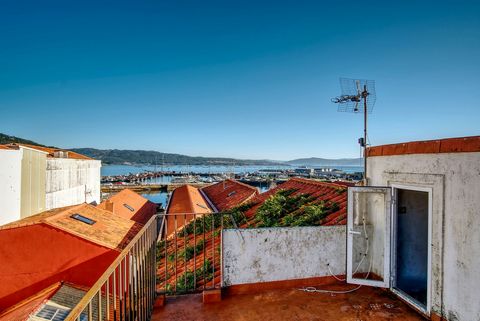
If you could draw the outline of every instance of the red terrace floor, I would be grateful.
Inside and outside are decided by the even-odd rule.
[[[155,309],[151,321],[168,320],[172,321],[219,320],[243,320],[247,321],[258,320],[264,321],[289,320],[344,321],[395,320],[409,321],[426,320],[390,293],[386,291],[369,287],[362,287],[357,291],[347,294],[337,294],[333,295],[321,293],[307,293],[293,289],[277,290],[254,294],[247,294],[224,297],[222,301],[218,303],[202,304],[202,294],[182,296],[167,299],[166,306]],[[329,286],[329,289],[350,289],[353,285]]]

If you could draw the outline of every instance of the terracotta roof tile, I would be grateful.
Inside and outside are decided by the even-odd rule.
[[[318,223],[320,225],[346,225],[347,187],[343,185],[300,178],[292,178],[286,182],[264,193],[256,195],[251,201],[255,205],[246,212],[248,222],[240,227],[256,227],[255,215],[256,211],[261,204],[272,195],[281,190],[295,189],[293,195],[304,194],[309,194],[315,198],[312,203],[321,201],[330,202],[336,202],[338,205],[338,210],[330,214]],[[164,282],[165,270],[166,269],[165,262],[167,262],[167,284],[173,286],[185,270],[190,271],[203,267],[203,259],[194,260],[193,258],[185,262],[179,258],[177,266],[164,258],[160,260],[160,264],[157,273],[160,279],[158,286],[160,289],[165,286]],[[220,287],[220,273],[221,269],[220,264],[221,260],[219,254],[215,254],[221,243],[219,229],[217,227],[215,231],[207,231],[205,234],[205,243],[202,249],[196,253],[197,258],[203,258],[204,253],[206,259],[211,262],[215,269],[215,285]],[[195,236],[190,234],[188,237],[171,237],[167,247],[167,254],[172,255],[177,247],[177,253],[185,249],[186,246],[192,246],[198,243],[202,236]],[[197,282],[197,289],[201,289],[204,281],[201,275]],[[211,280],[206,282],[209,286],[213,286],[213,281]],[[167,231],[173,231],[170,227]]]
[[[132,220],[142,224],[145,224],[152,216],[156,214],[156,204],[136,193],[128,189],[125,189],[110,197],[99,205],[97,207],[105,210],[109,210],[108,207],[113,205],[113,214],[122,217],[122,218]]]
[[[173,193],[168,204],[167,213],[208,213],[212,212],[212,210],[202,195],[199,189],[190,185],[183,185],[183,186],[176,188]]]
[[[232,208],[242,204],[250,200],[255,196],[259,194],[257,189],[255,187],[230,179],[228,179],[221,182],[202,188],[202,190],[218,211],[224,211]]]
[[[46,224],[97,244],[113,249],[122,250],[136,234],[141,229],[142,225],[134,221],[117,216],[109,212],[88,204],[79,205],[61,208],[48,211],[20,220],[16,221],[0,227],[0,231],[3,230],[38,224]],[[96,222],[90,225],[70,217],[75,214],[79,214]]]
[[[480,136],[472,136],[470,137],[466,137],[442,139],[437,140],[417,141],[369,147],[366,154],[370,157],[379,156],[390,156],[397,155],[418,154],[447,153],[472,152],[480,152]]]
[[[308,194],[315,198],[314,203],[321,201],[331,202],[335,202],[339,205],[339,209],[335,212],[330,214],[319,223],[322,225],[330,220],[330,218],[340,215],[346,215],[346,201],[347,197],[346,186],[339,184],[326,182],[322,182],[309,179],[299,178],[292,178],[289,180],[266,192],[259,195],[252,199],[253,207],[246,212],[246,215],[249,220],[249,224],[253,222],[255,218],[255,214],[257,210],[265,200],[279,191],[291,189],[295,190],[292,195],[304,194]]]

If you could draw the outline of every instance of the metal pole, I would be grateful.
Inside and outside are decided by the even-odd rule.
[[[368,94],[366,85],[364,85],[364,90],[363,94],[364,98],[364,156],[364,186],[368,186],[367,175],[367,114],[368,116],[367,109],[367,98]]]

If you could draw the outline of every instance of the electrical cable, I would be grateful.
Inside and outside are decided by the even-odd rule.
[[[342,291],[328,290],[318,289],[314,287],[307,287],[298,289],[298,290],[311,293],[321,293],[340,294],[344,294],[353,292],[361,288],[362,284],[353,289]],[[364,260],[367,256],[369,252],[369,239],[366,228],[366,223],[365,216],[363,213],[362,218],[362,223],[365,236],[366,246],[366,250],[362,258],[358,264],[356,268],[352,274],[353,275],[358,272],[359,267],[361,266]],[[330,275],[340,282],[343,282],[347,279],[342,279],[338,277],[331,271],[330,265],[328,262],[327,267]],[[371,259],[367,273],[364,280],[368,279],[369,273],[370,275],[373,260]]]

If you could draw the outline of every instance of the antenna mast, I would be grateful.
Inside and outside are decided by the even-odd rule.
[[[364,136],[358,140],[361,147],[363,147],[364,169],[363,180],[364,178],[364,185],[368,185],[367,177],[367,142],[368,138],[367,133],[367,126],[368,114],[372,112],[376,99],[375,86],[375,82],[371,80],[354,79],[340,78],[340,82],[342,91],[342,95],[334,98],[331,101],[338,104],[338,111],[341,112],[360,113],[363,108],[364,122]]]

